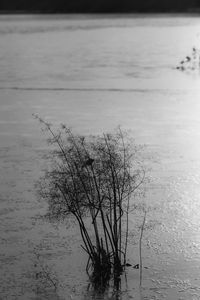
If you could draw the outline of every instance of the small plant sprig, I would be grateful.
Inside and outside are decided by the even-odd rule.
[[[49,267],[48,265],[44,264],[45,263],[41,260],[41,256],[36,251],[35,253],[34,252],[35,256],[34,268],[35,268],[34,272],[37,285],[37,291],[38,289],[40,290],[53,289],[54,292],[57,292],[58,286],[58,279],[57,279],[55,274],[54,273]]]
[[[179,64],[176,68],[177,70],[184,71],[195,71],[200,70],[200,49],[197,49],[195,46],[194,48],[193,46],[191,55],[185,57]]]

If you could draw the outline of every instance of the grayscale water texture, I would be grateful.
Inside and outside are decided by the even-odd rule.
[[[0,15],[0,263],[0,299],[41,300],[46,299],[85,300],[97,299],[176,300],[200,300],[200,79],[198,71],[188,74],[174,69],[180,60],[191,53],[192,47],[200,45],[200,20],[199,16],[169,15],[132,15],[122,16],[118,15],[94,16],[77,15],[47,16],[8,16]],[[146,145],[144,152],[144,163],[151,170],[147,173],[151,180],[146,185],[146,201],[149,206],[157,208],[147,213],[147,226],[150,221],[156,223],[153,228],[145,231],[143,243],[143,285],[139,290],[139,271],[130,267],[122,278],[120,293],[110,287],[103,293],[93,290],[85,273],[85,266],[87,259],[80,246],[80,237],[75,224],[52,225],[39,217],[45,213],[47,205],[37,200],[34,184],[42,174],[46,164],[44,157],[48,148],[45,141],[46,135],[40,131],[40,124],[31,116],[34,112],[57,126],[62,122],[83,134],[97,134],[112,130],[119,125],[126,129],[131,129],[136,143]],[[138,234],[130,240],[128,259],[131,264],[138,264]],[[136,214],[131,216],[131,227],[134,231],[135,219],[140,217]],[[57,285],[56,291],[52,286],[52,282],[47,278],[48,274]]]

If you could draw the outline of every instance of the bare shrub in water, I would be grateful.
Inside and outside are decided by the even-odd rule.
[[[54,132],[49,124],[37,117],[51,135],[49,143],[55,147],[52,153],[53,163],[50,170],[46,171],[45,175],[40,182],[40,195],[48,201],[49,207],[49,216],[56,219],[65,218],[70,215],[74,216],[78,223],[83,243],[82,248],[88,253],[87,273],[91,267],[93,275],[92,280],[103,283],[108,280],[112,272],[120,275],[126,262],[128,235],[128,221],[130,205],[130,198],[139,187],[143,181],[144,177],[144,173],[137,161],[137,157],[138,147],[134,146],[126,133],[119,129],[114,133],[97,136],[92,136],[86,137],[73,134],[71,130],[63,125],[58,133]],[[87,228],[88,216],[91,223],[92,230]]]

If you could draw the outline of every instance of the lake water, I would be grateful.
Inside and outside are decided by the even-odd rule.
[[[169,15],[118,15],[92,16],[88,15],[36,16],[8,16],[0,15],[0,210],[0,253],[1,269],[0,274],[1,284],[0,299],[40,299],[100,299],[177,300],[200,299],[200,78],[198,72],[188,73],[180,72],[174,68],[186,55],[190,55],[193,46],[200,47],[200,20],[199,16]],[[39,217],[46,212],[46,205],[36,199],[34,183],[42,173],[45,166],[44,156],[47,150],[44,133],[40,132],[40,124],[31,116],[34,112],[57,126],[63,122],[77,132],[85,134],[97,134],[112,130],[118,125],[131,130],[137,144],[145,144],[144,163],[150,170],[147,175],[151,179],[146,185],[146,203],[157,208],[147,213],[147,224],[156,221],[153,229],[146,230],[143,242],[143,286],[139,289],[139,271],[130,267],[122,277],[121,291],[117,292],[110,287],[103,293],[93,290],[85,273],[86,258],[80,247],[80,240],[75,224],[68,227],[64,225],[57,226],[49,224]],[[138,261],[137,236],[129,242],[129,262],[135,265]],[[45,274],[58,281],[58,289],[55,291]],[[43,272],[43,278],[37,279],[38,272]],[[130,222],[134,229],[134,214]]]

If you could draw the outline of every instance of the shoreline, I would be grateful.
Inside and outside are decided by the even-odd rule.
[[[85,10],[79,11],[67,11],[59,10],[58,11],[52,10],[0,10],[0,15],[39,15],[37,14],[46,15],[59,15],[57,14],[64,15],[84,15],[82,14],[89,15],[123,15],[121,16],[128,15],[178,15],[182,16],[183,15],[187,15],[192,16],[190,15],[195,15],[199,16],[200,12],[200,8],[196,8],[198,9],[191,9],[183,11],[177,10],[178,11],[173,10],[169,11],[163,11],[157,10],[153,11],[135,11],[137,10],[129,11],[118,11],[120,10],[112,11],[83,11]]]

